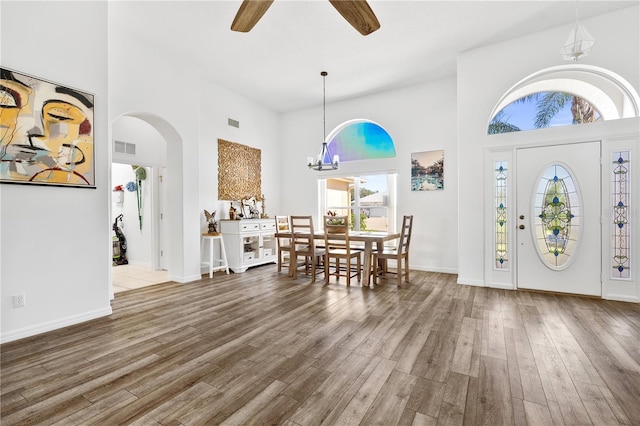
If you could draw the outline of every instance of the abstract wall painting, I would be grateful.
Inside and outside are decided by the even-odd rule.
[[[411,154],[411,187],[412,191],[444,190],[444,150],[437,150],[435,151],[429,151],[414,153]]]
[[[0,183],[11,183],[95,188],[94,131],[94,95],[15,71],[0,67]]]

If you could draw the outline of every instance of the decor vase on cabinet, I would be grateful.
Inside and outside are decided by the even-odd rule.
[[[242,219],[240,220],[220,220],[220,229],[224,236],[224,242],[228,259],[229,267],[233,272],[238,273],[245,272],[249,267],[261,265],[268,263],[275,263],[277,259],[275,255],[276,241],[274,236],[275,232],[275,223],[273,219]]]

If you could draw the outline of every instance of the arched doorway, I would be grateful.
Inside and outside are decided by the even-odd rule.
[[[113,153],[114,161],[140,165],[150,172],[148,190],[154,194],[152,206],[147,206],[154,212],[151,226],[146,228],[153,234],[150,238],[152,247],[150,249],[153,253],[151,263],[154,269],[164,268],[168,271],[167,280],[181,281],[177,277],[182,276],[182,264],[181,260],[184,244],[181,232],[182,214],[181,208],[182,182],[182,139],[173,126],[161,117],[146,112],[130,112],[119,116],[111,123],[111,127],[114,145],[125,146],[124,150],[135,153],[132,155]],[[149,131],[145,134],[141,132],[146,128],[156,135],[156,146],[134,143],[141,138],[149,139]],[[110,173],[110,183],[112,188],[122,182],[115,182]],[[135,155],[137,149],[140,155]],[[127,124],[122,126],[123,120]],[[113,285],[111,293],[113,296]]]

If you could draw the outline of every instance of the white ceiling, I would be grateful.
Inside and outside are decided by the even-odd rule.
[[[195,1],[175,0],[171,1],[117,1],[109,3],[111,30],[132,32],[151,43],[164,46],[177,61],[183,56],[197,63],[209,80],[280,112],[285,112],[322,104],[322,70],[328,71],[326,82],[327,103],[455,75],[456,69],[456,53],[558,26],[567,25],[567,37],[575,17],[576,2],[572,0],[548,1],[429,1],[370,0],[369,4],[381,23],[381,29],[365,37],[350,26],[326,0],[276,0],[250,33],[235,33],[229,28],[242,1]],[[582,0],[578,4],[581,19],[640,4],[640,0],[618,1],[609,0],[601,1]],[[560,61],[559,51],[564,40],[558,40],[558,57]]]

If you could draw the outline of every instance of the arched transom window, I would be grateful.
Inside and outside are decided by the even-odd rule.
[[[502,97],[492,112],[487,131],[488,134],[504,133],[550,127],[589,123],[604,120],[612,120],[639,116],[640,100],[637,93],[627,81],[613,72],[601,68],[584,65],[569,65],[547,69],[535,73],[516,84]]]

